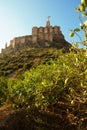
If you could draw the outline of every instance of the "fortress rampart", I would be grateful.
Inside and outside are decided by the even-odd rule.
[[[17,37],[10,41],[10,47],[15,48],[16,46],[20,46],[20,45],[30,41],[32,41],[32,36],[30,34],[29,36],[27,35],[28,36]]]

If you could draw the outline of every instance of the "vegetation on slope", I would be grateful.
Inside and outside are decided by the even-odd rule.
[[[11,76],[13,72],[13,76],[16,76],[16,74],[20,74],[22,71],[22,73],[26,71],[27,70],[28,70],[33,67],[35,67],[40,64],[43,63],[44,63],[50,59],[50,58],[53,59],[58,58],[59,52],[57,48],[31,48],[27,47],[29,48],[22,49],[18,51],[12,52],[14,53],[7,54],[5,53],[0,55],[0,76],[10,76],[11,73]]]
[[[2,105],[4,101],[5,102],[12,104],[13,109],[22,109],[27,110],[26,116],[28,116],[27,121],[31,120],[32,118],[33,122],[30,124],[34,124],[28,128],[33,127],[30,129],[36,129],[36,130],[40,129],[45,130],[43,129],[48,129],[52,126],[54,130],[57,129],[62,129],[57,123],[53,126],[49,124],[51,119],[52,122],[54,118],[58,121],[65,122],[65,125],[67,122],[66,128],[65,126],[64,130],[69,129],[73,129],[73,128],[77,130],[77,128],[83,129],[87,126],[83,124],[87,121],[87,108],[86,110],[87,101],[87,53],[86,51],[79,49],[78,49],[65,54],[60,51],[58,57],[58,58],[53,59],[51,58],[44,63],[46,64],[41,64],[28,70],[23,74],[15,78],[9,78],[1,77],[0,80],[1,92],[2,94],[0,98],[0,102]],[[48,117],[48,121],[46,123],[45,121]],[[36,123],[40,125],[37,127]],[[30,114],[30,111],[34,112]],[[38,113],[37,115],[35,114]]]

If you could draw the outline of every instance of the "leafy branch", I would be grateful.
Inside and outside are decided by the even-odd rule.
[[[80,40],[79,44],[80,43],[84,45],[87,46],[87,20],[84,21],[82,20],[84,16],[86,19],[87,15],[87,0],[81,0],[81,4],[77,5],[80,7],[74,9],[77,11],[79,15],[79,19],[81,23],[81,24],[80,28],[76,28],[72,30],[70,30],[70,37],[74,37],[75,34],[79,39]],[[80,31],[83,31],[84,35],[84,40],[82,40],[81,36],[79,34]]]

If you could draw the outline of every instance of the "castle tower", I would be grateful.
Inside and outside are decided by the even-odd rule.
[[[37,42],[38,28],[37,27],[33,27],[32,30],[32,42],[35,43]]]
[[[14,39],[10,41],[10,46],[11,48],[15,48],[16,44],[15,37]]]
[[[50,27],[50,19],[49,21],[50,17],[51,16],[46,17],[48,18],[46,25],[46,27]]]
[[[7,42],[5,45],[5,48],[7,48]]]
[[[44,28],[43,27],[39,27],[38,30],[38,38],[42,40],[44,40]]]
[[[51,25],[50,24],[50,16],[48,16],[47,19],[48,19],[46,23],[46,27],[44,29],[45,40],[48,41],[52,42],[53,40],[53,30]]]

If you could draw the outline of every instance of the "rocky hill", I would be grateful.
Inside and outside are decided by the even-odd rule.
[[[43,64],[47,62],[51,59],[53,59],[58,58],[60,50],[57,48],[51,48],[53,47],[45,48],[40,48],[32,47],[34,48],[26,47],[28,48],[24,48],[17,50],[14,51],[9,53],[5,52],[7,53],[1,53],[0,56],[0,76],[7,76],[11,77],[11,76],[15,77],[15,76],[28,70],[33,67],[35,67],[39,65],[39,64]],[[62,49],[62,50],[64,53],[68,51],[68,49]]]
[[[5,45],[5,49],[2,49],[2,53],[0,55],[0,76],[10,76],[14,75],[14,76],[31,68],[32,67],[34,67],[39,64],[43,62],[47,61],[51,58],[53,58],[57,57],[58,53],[58,50],[62,49],[65,52],[67,52],[71,46],[71,44],[66,41],[63,34],[62,33],[59,26],[51,26],[50,23],[49,18],[48,20],[45,27],[33,27],[32,30],[32,35],[25,36],[19,37],[17,37],[10,41],[10,45],[9,46]]]

